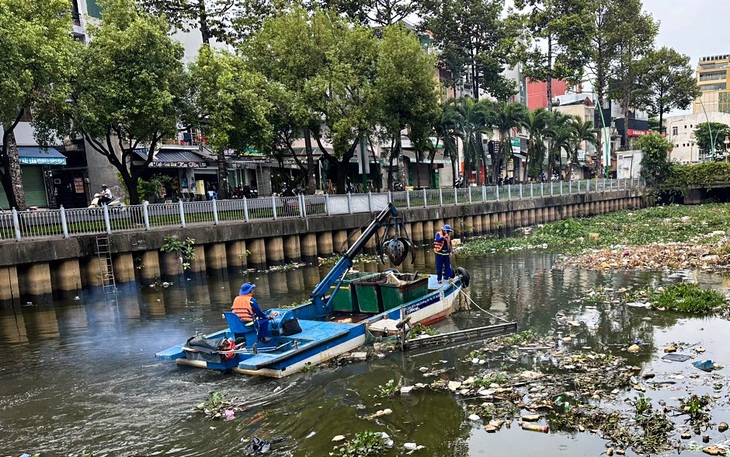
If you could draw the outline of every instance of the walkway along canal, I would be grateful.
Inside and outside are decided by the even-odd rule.
[[[178,277],[184,272],[179,253],[159,251],[170,237],[194,240],[190,274],[195,276],[254,268],[263,269],[289,262],[310,261],[342,251],[359,233],[359,229],[371,220],[371,213],[380,210],[391,200],[397,205],[415,244],[428,243],[437,228],[446,223],[454,227],[457,237],[464,238],[506,232],[519,228],[574,217],[589,216],[643,206],[643,189],[637,181],[593,180],[459,189],[418,190],[393,193],[285,197],[117,207],[113,208],[30,212],[4,212],[0,219],[0,303],[21,297],[35,299],[53,294],[72,296],[83,288],[110,287],[134,281],[146,284]],[[368,249],[373,250],[375,246],[372,240]]]

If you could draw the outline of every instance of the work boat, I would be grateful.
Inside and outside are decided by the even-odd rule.
[[[435,275],[412,273],[401,273],[394,269],[381,273],[352,272],[353,261],[370,239],[375,237],[381,262],[386,256],[394,267],[400,265],[413,250],[404,222],[393,205],[389,204],[373,220],[313,291],[308,301],[292,308],[273,308],[266,311],[270,319],[270,342],[259,342],[255,324],[244,324],[232,311],[223,313],[229,327],[207,335],[197,335],[182,343],[155,354],[158,359],[174,360],[179,364],[211,369],[228,370],[245,374],[281,378],[365,345],[367,333],[378,335],[394,335],[415,324],[429,325],[447,317],[462,287],[468,287],[469,275],[465,269],[458,268],[455,276],[439,283]],[[380,242],[380,232],[385,239]]]

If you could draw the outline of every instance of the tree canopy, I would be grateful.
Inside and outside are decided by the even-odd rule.
[[[132,0],[103,0],[104,18],[99,28],[91,28],[92,41],[81,52],[78,74],[73,82],[73,94],[71,105],[74,127],[91,147],[106,158],[119,172],[133,204],[138,203],[137,180],[152,160],[160,141],[164,138],[175,136],[186,98],[185,74],[181,59],[183,52],[182,46],[169,37],[170,27],[164,18],[138,11]],[[147,156],[140,167],[131,167],[138,148],[145,148]]]
[[[65,0],[3,0],[0,4],[0,95],[0,124],[3,134],[0,149],[0,180],[11,207],[23,210],[25,205],[15,133],[16,126],[26,116],[31,119],[39,145],[48,145],[53,138],[53,132],[61,127],[68,120],[60,114],[70,93],[70,83],[75,65],[74,60],[78,45],[69,34],[72,25],[70,3]]]

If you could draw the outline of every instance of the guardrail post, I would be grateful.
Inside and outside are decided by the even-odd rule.
[[[443,205],[443,190],[440,186],[439,188],[439,206],[442,207]]]
[[[347,194],[348,213],[351,214],[353,213],[352,208],[352,195],[349,191]]]
[[[471,187],[467,187],[469,200],[469,203],[472,204],[472,200]]]
[[[146,231],[150,230],[149,209],[149,202],[145,200],[142,205],[143,217],[144,222]]]
[[[496,201],[499,201],[500,194],[499,191],[499,185],[496,185],[495,187]]]
[[[330,203],[329,194],[325,194],[325,210],[327,215],[331,215],[330,208]]]
[[[245,197],[243,198],[243,202],[244,216],[245,222],[249,222],[249,216],[247,198]]]
[[[456,188],[454,188],[454,196],[455,204],[459,205],[458,204],[458,189]]]
[[[184,229],[186,227],[186,223],[185,218],[183,201],[181,200],[179,200],[179,209],[181,221],[181,225]]]
[[[550,184],[550,195],[552,196],[554,193],[554,186],[552,181]]]
[[[276,200],[276,199],[277,198],[272,195],[271,200],[272,203],[273,217],[274,220],[277,220]]]
[[[408,190],[406,190],[406,206],[409,210],[411,206],[410,201],[410,194]]]
[[[107,234],[111,234],[111,226],[110,221],[109,210],[108,205],[104,204],[103,207],[104,218],[106,227],[106,230]]]
[[[482,201],[483,203],[487,201],[487,188],[484,184],[482,187]]]
[[[559,190],[561,197],[563,194],[563,182],[561,179],[559,186]]]
[[[544,182],[541,182],[540,185],[540,189],[541,197],[544,197]]]
[[[570,182],[569,180],[569,194],[572,194],[572,181],[573,183],[572,179]]]
[[[580,194],[581,192],[581,181],[580,179],[577,183],[578,189],[577,188],[577,193]]]
[[[12,211],[14,227],[16,234],[16,241],[20,241],[21,239],[21,231],[19,222],[19,218],[18,211],[14,208],[13,207]]]
[[[373,211],[372,204],[372,195],[371,191],[368,191],[368,208],[371,213]]]
[[[68,227],[65,209],[63,206],[60,206],[60,210],[61,220],[63,235],[64,238],[69,238]]]
[[[426,188],[422,189],[424,202],[424,207],[426,207],[428,206],[427,197]]]
[[[591,179],[587,180],[586,193],[590,193],[590,180]]]
[[[388,202],[391,203],[393,202],[392,195],[391,189],[390,191],[389,189],[387,194],[388,196]]]
[[[301,217],[305,218],[307,217],[306,204],[306,199],[304,195],[305,194],[299,194],[300,204],[300,213]]]
[[[522,200],[523,198],[523,186],[520,182],[519,187],[519,199]]]
[[[534,198],[534,183],[530,183],[530,197],[531,199]]]
[[[218,225],[219,221],[218,216],[217,204],[217,200],[216,199],[212,199],[212,205],[214,221],[214,225]]]
[[[512,199],[511,194],[511,186],[509,185],[507,185],[507,191],[508,197],[507,195],[507,200],[511,200]]]

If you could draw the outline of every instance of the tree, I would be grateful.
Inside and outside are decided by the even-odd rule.
[[[522,124],[528,135],[528,149],[527,153],[528,161],[528,176],[536,179],[540,177],[542,172],[545,158],[546,150],[543,138],[550,119],[550,112],[541,107],[534,110],[527,110]]]
[[[694,135],[697,146],[703,153],[708,154],[714,157],[714,152],[720,148],[719,143],[724,141],[725,136],[730,136],[730,127],[726,124],[714,122],[709,123],[705,122],[697,125],[697,127],[694,131]]]
[[[557,111],[551,113],[545,135],[548,139],[548,177],[550,178],[556,169],[562,170],[562,152],[564,149],[568,155],[569,153],[575,133],[574,128],[571,122],[572,117]]]
[[[52,139],[52,132],[61,128],[65,118],[56,115],[61,111],[70,92],[69,82],[75,65],[74,60],[78,44],[69,35],[72,26],[70,3],[66,0],[3,0],[0,4],[0,94],[0,126],[2,130],[2,143],[0,147],[0,181],[11,207],[25,211],[26,206],[21,177],[18,151],[14,130],[24,117],[29,117],[35,129],[36,138],[39,144],[47,146]]]
[[[614,29],[616,40],[612,44],[616,57],[616,61],[613,65],[609,81],[609,94],[612,98],[620,101],[624,119],[624,147],[629,148],[628,133],[629,112],[633,108],[637,108],[637,95],[640,91],[639,76],[641,70],[640,61],[653,47],[653,42],[659,27],[650,14],[641,12],[642,8],[642,0],[625,0],[617,11],[611,25]]]
[[[655,186],[662,183],[671,173],[672,165],[669,160],[669,151],[673,145],[661,135],[656,133],[651,133],[638,138],[637,145],[643,154],[641,162],[641,176],[649,186]]]
[[[454,132],[458,138],[462,141],[465,172],[466,176],[470,176],[472,172],[486,166],[486,158],[482,140],[482,135],[491,133],[491,128],[487,128],[489,112],[489,102],[482,101],[478,102],[470,97],[459,98],[454,107],[454,117],[452,121],[454,124]],[[477,173],[477,184],[481,185],[486,183],[486,177],[481,173]]]
[[[406,129],[415,153],[416,163],[420,163],[424,153],[433,148],[430,138],[438,113],[438,104],[436,86],[433,76],[435,65],[435,58],[425,53],[414,35],[400,25],[395,25],[384,28],[382,39],[379,43],[379,47],[375,85],[381,118],[380,123],[393,139],[400,143],[401,132]],[[416,167],[417,181],[420,182],[419,167]]]
[[[503,76],[502,72],[507,66],[515,64],[520,51],[520,41],[519,24],[511,17],[502,19],[504,0],[452,0],[436,1],[432,0],[424,3],[423,12],[424,17],[423,28],[433,34],[434,39],[441,51],[441,63],[452,73],[451,86],[461,85],[465,79],[471,84],[471,89],[474,99],[479,100],[481,89],[500,100],[504,100],[517,92],[514,84]]]
[[[225,151],[230,149],[241,152],[249,148],[261,150],[269,145],[272,135],[272,127],[266,118],[273,109],[264,92],[266,88],[271,87],[263,76],[248,69],[247,63],[243,58],[224,52],[216,52],[206,47],[202,47],[197,60],[191,67],[191,74],[195,105],[199,111],[198,118],[204,120],[202,128],[208,143],[217,154],[218,170],[218,190],[219,198],[228,198],[227,173]]]
[[[524,18],[526,28],[530,31],[532,39],[540,41],[526,56],[525,74],[533,80],[547,82],[548,111],[552,111],[552,79],[565,79],[574,83],[579,82],[590,53],[590,38],[593,32],[594,23],[586,19],[591,16],[591,4],[589,0],[515,0],[515,7],[529,9]]]
[[[434,127],[437,138],[437,148],[439,140],[443,144],[444,156],[449,158],[451,163],[452,175],[454,181],[453,184],[456,184],[457,174],[458,148],[458,125],[460,117],[458,110],[457,99],[450,98],[442,106]]]
[[[209,45],[212,38],[221,41],[231,41],[231,23],[242,15],[242,10],[248,3],[252,8],[260,4],[254,0],[250,3],[245,0],[137,0],[147,13],[158,16],[164,15],[175,28],[188,32],[192,28],[198,28],[200,32],[203,43]]]
[[[506,165],[509,159],[512,155],[511,131],[523,125],[526,119],[526,109],[522,104],[501,102],[497,102],[491,104],[487,120],[499,133],[499,147],[492,156],[493,176],[497,176],[501,172],[501,167]]]
[[[364,25],[370,24],[383,27],[395,24],[405,19],[412,14],[417,13],[422,2],[419,0],[320,0],[310,2],[321,8],[333,10],[347,17],[351,20],[355,21]]]
[[[569,159],[573,164],[578,164],[578,152],[583,144],[592,144],[596,146],[600,144],[600,139],[592,121],[585,121],[575,115],[571,120],[573,133],[572,142],[572,146],[570,150]]]
[[[132,0],[103,0],[104,18],[99,28],[91,28],[92,41],[81,53],[78,74],[73,83],[73,95],[70,105],[74,129],[81,133],[87,143],[106,158],[118,171],[128,192],[131,204],[139,204],[137,181],[151,162],[161,139],[175,135],[185,99],[185,75],[181,60],[183,53],[182,45],[169,38],[170,27],[163,17],[158,17],[138,11]],[[139,148],[146,148],[146,158],[140,167],[132,168],[132,163]]]
[[[692,68],[689,63],[689,57],[681,54],[671,48],[663,47],[660,49],[649,52],[639,63],[639,84],[641,88],[637,94],[637,105],[647,107],[650,114],[659,117],[659,133],[663,133],[663,115],[674,109],[687,109],[701,93]]]

